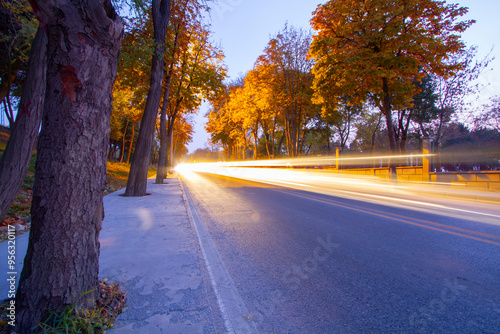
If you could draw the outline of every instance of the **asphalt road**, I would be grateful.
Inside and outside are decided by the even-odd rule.
[[[475,203],[397,194],[391,197],[351,193],[347,197],[345,186],[341,197],[335,195],[335,189],[317,184],[296,184],[295,189],[283,186],[266,184],[209,174],[192,173],[181,178],[248,312],[241,315],[262,333],[500,333],[500,205]]]

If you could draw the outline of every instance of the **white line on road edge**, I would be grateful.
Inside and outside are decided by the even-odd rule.
[[[218,253],[212,240],[200,216],[186,187],[179,176],[181,188],[191,222],[195,229],[210,278],[225,325],[227,332],[231,334],[248,333],[258,333],[256,325],[243,317],[248,314],[247,309],[230,275]]]

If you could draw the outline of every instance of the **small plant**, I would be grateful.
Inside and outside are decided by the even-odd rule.
[[[102,317],[98,309],[92,309],[78,310],[74,308],[67,307],[62,313],[58,314],[51,311],[49,316],[45,322],[40,324],[39,325],[43,333],[51,334],[62,333],[86,333],[91,334],[96,333],[103,333],[111,327],[106,318]]]
[[[109,283],[105,279],[99,282],[99,296],[93,309],[78,309],[71,306],[66,307],[63,312],[59,313],[52,311],[48,311],[49,316],[44,322],[39,324],[37,328],[39,332],[46,334],[101,334],[112,328],[117,316],[121,313],[125,304],[125,293],[122,289],[119,284]],[[12,328],[7,321],[9,300],[5,300],[0,306],[0,333],[9,333]],[[85,295],[91,292],[90,291],[84,294]]]
[[[99,284],[99,288],[100,292],[99,297],[96,303],[96,307],[101,310],[114,322],[116,317],[121,314],[126,301],[126,293],[124,292],[119,284],[111,283],[107,283],[107,279],[103,279]]]
[[[50,312],[48,319],[43,323],[39,325],[43,334],[57,334],[64,333],[71,334],[75,333],[96,334],[105,333],[106,330],[112,328],[117,316],[121,313],[125,303],[125,293],[121,288],[119,284],[111,283],[107,283],[107,278],[99,282],[99,296],[93,309],[76,309],[73,307],[67,307],[62,313],[58,314],[54,312]]]
[[[9,318],[10,310],[8,310],[8,308],[11,304],[10,303],[10,299],[6,299],[0,302],[0,333],[4,334],[5,333],[10,333],[11,326],[9,325],[9,321],[11,321]]]

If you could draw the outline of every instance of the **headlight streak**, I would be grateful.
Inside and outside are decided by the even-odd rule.
[[[193,177],[195,172],[208,173],[266,183],[281,186],[328,194],[320,189],[327,189],[332,194],[353,198],[354,197],[368,201],[376,201],[380,203],[398,203],[402,205],[414,205],[424,208],[440,210],[450,210],[458,214],[463,213],[482,216],[489,219],[488,223],[499,225],[500,215],[460,208],[456,208],[438,204],[402,198],[403,196],[424,193],[433,194],[431,192],[450,191],[450,183],[440,190],[439,185],[435,183],[430,187],[428,183],[415,181],[394,182],[370,176],[349,174],[339,174],[334,170],[295,168],[268,168],[262,167],[270,164],[271,162],[288,166],[315,165],[320,162],[324,163],[333,159],[329,158],[298,158],[278,160],[206,163],[181,164],[176,167],[176,171],[188,178]]]
[[[370,176],[339,174],[334,170],[295,168],[264,168],[269,166],[264,164],[251,168],[252,161],[245,161],[246,166],[236,166],[240,163],[211,163],[178,165],[177,171],[192,181],[196,182],[193,177],[204,180],[204,173],[265,183],[278,186],[270,189],[290,195],[368,214],[392,221],[396,224],[403,223],[417,228],[421,228],[465,240],[488,244],[492,246],[500,247],[500,236],[454,226],[453,222],[442,224],[435,222],[432,217],[426,220],[390,212],[384,209],[378,210],[363,204],[353,205],[315,195],[320,194],[344,197],[366,202],[407,209],[413,209],[427,213],[467,220],[467,215],[474,215],[472,220],[482,223],[488,223],[500,226],[500,215],[494,213],[499,211],[481,212],[464,208],[442,205],[427,199],[421,201],[402,197],[401,195],[411,195],[425,193],[431,189],[450,189],[453,184],[443,183],[447,187],[442,187],[437,183],[430,184],[425,182],[395,182]],[[466,287],[457,283],[456,278],[453,286],[453,280],[445,280],[440,294],[428,303],[422,302],[419,308],[409,316],[408,321],[418,331],[425,331],[434,320],[431,316],[444,312],[450,308]],[[259,324],[264,323],[265,319],[273,317],[278,307],[290,301],[286,290],[276,289],[265,298],[257,300],[254,305],[257,313],[247,317]],[[320,262],[314,257],[306,258],[301,267],[295,264],[281,276],[285,283],[299,284],[310,278],[305,274],[309,269],[313,279]],[[287,161],[286,167],[295,166]],[[454,289],[459,289],[452,295]],[[308,163],[301,166],[310,166]],[[293,190],[303,190],[303,192]]]
[[[299,194],[293,191],[274,189],[276,191],[286,194],[314,201],[351,210],[360,212],[396,221],[429,229],[475,240],[500,246],[500,242],[484,239],[462,233],[467,233],[493,239],[500,239],[500,236],[488,234],[439,223],[413,217],[409,217],[387,211],[384,211],[371,208],[366,208],[358,205],[348,204],[332,199],[321,198],[313,194]],[[464,232],[460,233],[454,231]]]
[[[291,167],[289,168],[305,166],[332,166],[336,165],[337,161],[343,166],[363,164],[372,164],[374,161],[378,163],[380,160],[385,161],[393,160],[392,161],[411,159],[436,156],[433,154],[412,154],[410,155],[385,155],[366,157],[343,157],[338,159],[335,157],[328,156],[322,157],[307,157],[271,160],[263,160],[241,161],[209,163],[192,164],[195,165],[217,165],[221,167]]]

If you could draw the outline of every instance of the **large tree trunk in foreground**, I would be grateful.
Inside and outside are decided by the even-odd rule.
[[[106,182],[106,161],[110,130],[110,121],[112,102],[112,91],[118,60],[118,53],[123,35],[123,25],[109,1],[95,0],[37,0],[38,16],[45,24],[48,38],[46,91],[41,133],[39,139],[32,208],[32,224],[27,252],[16,298],[18,332],[27,333],[39,322],[44,321],[48,310],[60,312],[69,304],[78,307],[89,306],[93,303],[98,285],[99,253],[99,238],[103,216],[103,194]]]
[[[32,43],[26,81],[21,97],[20,106],[16,119],[15,125],[4,153],[0,159],[0,222],[5,217],[24,179],[27,172],[35,143],[38,136],[42,116],[45,93],[46,73],[46,61],[47,39],[45,34],[40,26]]]
[[[138,138],[132,160],[125,196],[147,196],[147,175],[154,132],[162,90],[162,84],[164,69],[165,38],[170,15],[170,0],[152,0],[152,7],[154,31],[155,49],[152,59],[152,63],[150,87],[144,113],[142,120]]]

